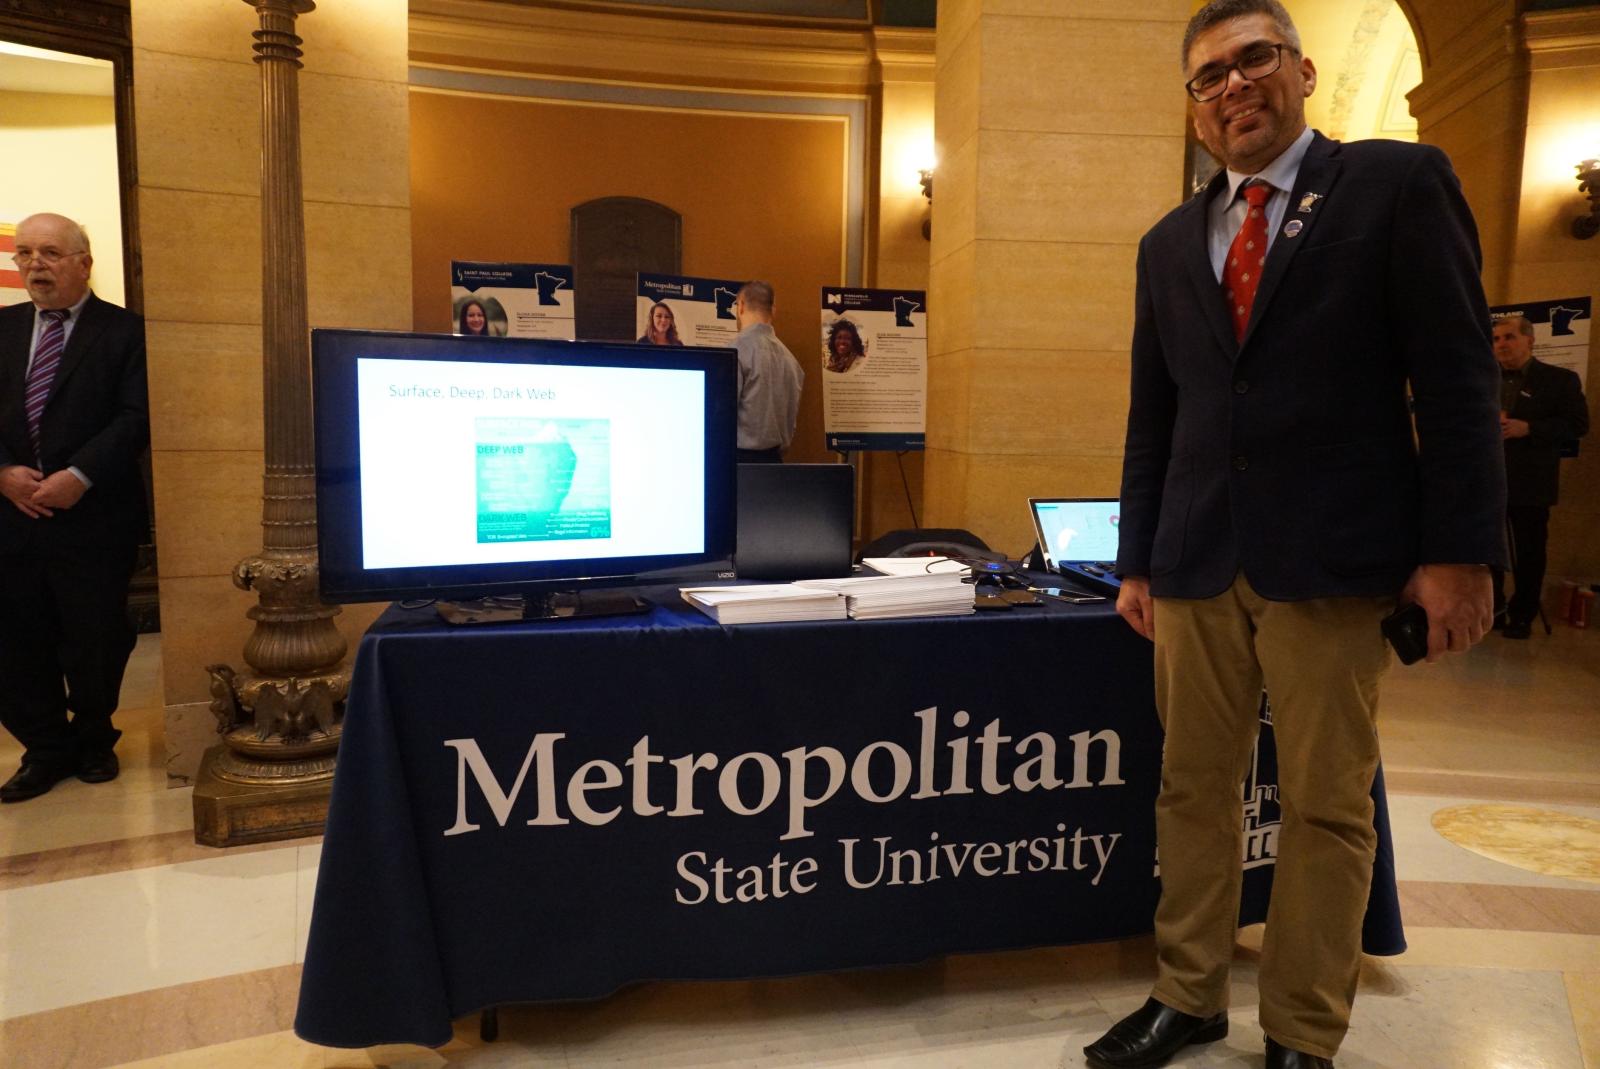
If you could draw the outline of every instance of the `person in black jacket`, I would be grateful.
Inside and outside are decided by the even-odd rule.
[[[1526,317],[1512,316],[1496,320],[1492,329],[1495,356],[1502,370],[1502,398],[1500,422],[1504,442],[1507,485],[1507,518],[1513,562],[1514,590],[1508,605],[1503,598],[1503,571],[1495,571],[1496,615],[1504,614],[1504,637],[1527,640],[1539,609],[1546,566],[1546,543],[1550,508],[1557,503],[1561,448],[1586,434],[1589,420],[1580,378],[1572,371],[1544,363],[1533,357],[1534,328]]]
[[[1378,765],[1378,688],[1390,660],[1379,623],[1401,601],[1418,603],[1428,616],[1429,659],[1470,648],[1492,625],[1491,565],[1503,564],[1503,458],[1495,422],[1497,396],[1475,224],[1446,155],[1430,146],[1375,140],[1341,144],[1307,128],[1304,105],[1318,78],[1288,14],[1276,0],[1213,0],[1191,18],[1182,48],[1183,75],[1198,136],[1225,167],[1202,193],[1158,221],[1139,244],[1117,565],[1119,614],[1154,643],[1155,698],[1165,735],[1156,819],[1161,895],[1155,918],[1156,980],[1150,999],[1086,1050],[1090,1066],[1134,1069],[1163,1065],[1183,1047],[1225,1036],[1241,882],[1242,783],[1257,734],[1263,686],[1272,703],[1283,820],[1259,975],[1259,1019],[1267,1040],[1267,1069],[1327,1069],[1344,1037],[1359,976],[1361,932],[1377,839],[1370,791]]]
[[[0,309],[0,495],[0,674],[0,722],[25,747],[21,767],[0,789],[0,801],[11,803],[36,797],[71,775],[92,784],[112,780],[118,772],[112,717],[135,636],[126,614],[127,593],[138,546],[149,534],[149,523],[141,460],[149,440],[143,319],[95,296],[88,287],[92,260],[87,237],[76,223],[60,215],[38,214],[17,225],[14,258],[31,301]]]

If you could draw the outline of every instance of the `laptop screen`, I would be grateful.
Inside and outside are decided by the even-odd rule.
[[[1062,563],[1089,562],[1115,562],[1118,545],[1119,500],[1114,498],[1099,499],[1029,499],[1037,538],[1047,567],[1053,569]]]

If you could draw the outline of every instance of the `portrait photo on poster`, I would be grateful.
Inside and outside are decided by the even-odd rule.
[[[849,318],[841,316],[824,326],[823,335],[823,366],[825,371],[840,374],[848,373],[859,366],[866,359],[868,346],[859,326]]]
[[[485,296],[462,296],[455,299],[453,313],[454,333],[469,336],[481,336],[504,337],[507,333],[508,316],[497,298]]]
[[[664,299],[653,303],[647,313],[646,328],[636,341],[641,344],[680,346],[684,344],[678,332],[676,316],[672,308]]]
[[[701,277],[640,273],[636,276],[635,323],[637,343],[661,346],[730,346],[740,330],[734,308],[742,281]]]
[[[575,336],[575,296],[572,266],[564,264],[452,260],[451,267],[452,333],[468,336],[521,337],[572,340]]]

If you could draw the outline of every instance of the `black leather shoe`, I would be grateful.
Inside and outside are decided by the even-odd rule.
[[[117,778],[120,770],[119,762],[114,752],[109,750],[82,754],[77,772],[77,779],[87,783],[99,783],[108,782]]]
[[[1266,1069],[1334,1069],[1332,1060],[1283,1047],[1269,1036],[1266,1039]]]
[[[1531,623],[1527,622],[1508,621],[1502,631],[1503,638],[1525,640],[1531,638]]]
[[[1229,1030],[1226,1012],[1205,1018],[1186,1014],[1166,1006],[1151,998],[1142,1007],[1119,1022],[1097,1041],[1083,1050],[1090,1065],[1099,1069],[1154,1069],[1165,1064],[1185,1046],[1212,1042],[1224,1038]]]
[[[28,800],[46,793],[62,780],[73,774],[72,768],[61,768],[36,761],[24,761],[17,772],[0,787],[0,803],[14,803]]]

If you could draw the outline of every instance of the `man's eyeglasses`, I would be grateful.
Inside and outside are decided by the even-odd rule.
[[[1186,83],[1185,87],[1192,99],[1203,103],[1221,96],[1226,90],[1232,70],[1238,70],[1246,81],[1254,81],[1267,77],[1281,68],[1284,49],[1294,51],[1291,46],[1282,43],[1274,44],[1252,45],[1234,64],[1206,67]]]
[[[54,266],[64,259],[73,256],[82,255],[86,250],[67,252],[52,248],[39,249],[41,250],[20,249],[10,258],[18,267],[25,267],[36,261],[49,266]]]

